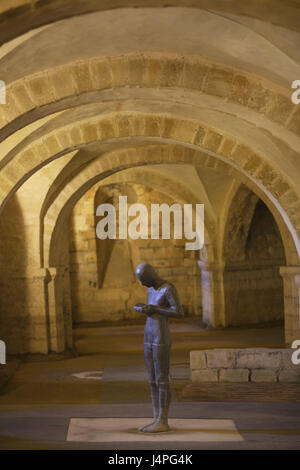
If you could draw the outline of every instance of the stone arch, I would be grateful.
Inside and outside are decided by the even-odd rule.
[[[63,217],[59,217],[59,225],[55,226],[58,237],[55,241],[53,235],[49,235],[45,229],[44,235],[46,246],[46,256],[50,255],[50,264],[49,271],[56,273],[50,284],[51,287],[54,292],[53,285],[61,283],[61,273],[66,271],[66,267],[61,265],[66,261],[60,262],[61,254],[66,248],[63,244],[64,240],[59,234],[63,224],[65,225],[72,209],[81,196],[93,185],[97,184],[97,180],[101,180],[101,175],[91,178],[91,174],[95,175],[98,162],[97,159],[86,171],[79,174],[80,185],[75,192],[74,183],[69,185],[66,189],[64,196],[67,196],[67,200],[65,200],[63,210]],[[166,185],[167,178],[161,178],[161,182],[155,174],[155,183],[150,183],[150,179],[144,175],[141,179],[139,176],[139,183],[150,184],[155,188],[165,193],[169,196],[184,203],[191,203],[191,194],[195,201],[197,197],[186,189],[182,196],[180,189],[180,185],[174,186],[170,189]],[[52,344],[52,348],[63,348],[64,342],[62,338],[66,333],[56,321],[56,317],[55,312],[56,308],[55,306],[51,318],[51,323],[50,327],[55,332]],[[99,189],[108,185],[129,182],[121,177],[115,179],[109,176],[101,182],[102,186],[98,186]],[[53,225],[54,211],[50,214],[47,213],[45,221],[45,228]],[[210,244],[208,235],[206,238],[206,248],[213,259],[213,248]],[[53,305],[60,305],[60,293],[54,297]],[[50,208],[56,210],[61,205],[62,200],[55,202]],[[136,174],[130,175],[134,183],[137,170],[134,170]],[[52,246],[52,255],[49,249],[48,239]],[[136,154],[136,149],[131,151]],[[88,184],[85,183],[85,177],[87,181]],[[169,158],[166,162],[170,163]],[[206,227],[206,233],[209,233]],[[122,175],[120,173],[115,176]],[[188,197],[187,201],[184,197]],[[60,209],[58,213],[62,213]],[[60,195],[62,198],[62,191]]]
[[[131,174],[125,176],[124,172],[120,172],[97,183],[87,192],[74,208],[76,216],[89,218],[80,231],[76,230],[81,252],[77,262],[75,255],[75,276],[76,285],[73,298],[78,297],[78,302],[75,302],[74,317],[78,319],[78,312],[83,321],[88,318],[93,321],[104,316],[109,321],[119,318],[131,318],[134,313],[128,307],[135,301],[143,299],[143,293],[135,279],[128,278],[128,273],[142,261],[151,261],[160,274],[176,284],[181,292],[181,297],[187,314],[199,314],[201,307],[201,293],[197,286],[197,280],[200,276],[195,259],[190,255],[195,253],[187,252],[184,248],[184,241],[156,240],[157,241],[145,240],[133,241],[129,239],[125,240],[110,240],[113,246],[112,257],[109,263],[104,285],[100,288],[95,275],[98,268],[93,257],[94,250],[102,240],[98,240],[95,232],[90,225],[90,216],[86,216],[92,195],[99,191],[103,192],[117,191],[119,195],[128,195],[128,205],[136,201],[129,198],[128,188],[138,189],[137,193],[139,201],[141,196],[143,204],[147,204],[151,193],[164,196],[154,202],[164,201],[170,204],[177,203],[183,204],[194,202],[190,199],[185,200],[179,185],[170,189],[167,184],[169,178],[161,177],[158,172],[143,167],[139,169],[127,170]],[[118,294],[111,304],[111,312],[108,308],[107,298],[113,295],[112,282],[114,287],[119,289]],[[116,262],[121,275],[119,279],[114,273],[114,280],[112,281],[112,268]],[[90,311],[85,309],[89,299],[93,299]],[[88,247],[84,247],[80,241],[88,239]],[[188,278],[192,280],[184,289],[183,284]],[[122,262],[128,265],[126,269],[121,268]],[[118,202],[114,200],[115,209],[118,210]],[[83,234],[82,230],[86,230],[87,237]],[[85,261],[85,257],[89,259],[88,265]],[[74,275],[70,266],[70,275]],[[176,270],[173,262],[177,261]],[[94,279],[94,285],[90,284]],[[145,172],[147,177],[143,178]]]
[[[100,128],[100,132],[97,131],[98,127],[90,122],[86,127],[81,127],[82,133],[73,132],[72,136],[79,140],[79,145],[84,145],[84,132],[90,136],[87,140],[97,141],[102,136],[102,128],[111,139],[115,135],[120,139],[125,138],[133,128],[133,134],[151,134],[151,138],[167,143],[174,142],[177,130],[179,131],[180,141],[190,148],[183,151],[193,153],[193,149],[205,149],[206,154],[199,153],[193,157],[205,158],[208,165],[214,168],[222,167],[227,162],[240,171],[250,179],[254,185],[259,187],[270,201],[279,211],[286,224],[287,220],[286,214],[280,208],[277,199],[283,199],[293,200],[296,194],[294,190],[287,185],[282,176],[269,167],[263,160],[259,153],[255,153],[243,143],[238,143],[214,130],[205,128],[191,120],[177,121],[167,116],[149,116],[142,113],[134,116],[126,114],[122,119],[118,116],[110,119],[107,123],[100,123],[105,126]],[[107,160],[103,156],[98,171],[105,176],[109,175],[112,169],[112,162]],[[154,163],[160,163],[161,159],[156,160],[151,155],[143,160]],[[270,195],[270,191],[264,187],[258,179],[268,185],[271,191],[275,192],[276,198]],[[297,240],[297,235],[290,230],[292,224],[287,224],[294,240]],[[56,139],[53,143],[56,151],[61,149]],[[118,161],[114,160],[119,169],[125,168]],[[295,210],[293,206],[289,211],[295,215]],[[278,183],[276,189],[271,186],[274,182]],[[76,148],[72,145],[68,150]],[[195,141],[201,143],[195,146]],[[197,165],[197,159],[192,162]],[[54,224],[50,221],[49,227]],[[166,135],[169,139],[164,140]]]
[[[267,159],[262,155],[235,138],[234,140],[222,131],[214,129],[196,121],[168,115],[159,116],[147,113],[131,113],[125,112],[115,116],[96,118],[78,122],[61,130],[54,134],[35,140],[29,148],[22,151],[16,155],[15,159],[2,170],[3,187],[2,192],[2,206],[7,198],[5,191],[15,191],[20,184],[36,169],[55,158],[69,151],[97,141],[110,141],[116,138],[121,139],[145,138],[158,140],[162,142],[176,142],[194,149],[204,149],[206,153],[211,153],[205,158],[210,159],[217,158],[223,162],[228,162],[255,182],[264,192],[281,213],[292,235],[299,253],[298,225],[300,220],[297,208],[300,199],[288,179],[281,174],[277,168],[271,167]],[[114,164],[102,158],[102,171],[110,171]],[[13,171],[16,162],[20,163],[16,167],[19,171]],[[213,164],[217,166],[219,162],[215,160]],[[289,203],[295,201],[293,206]]]
[[[125,154],[136,157],[136,162],[132,159],[131,163],[113,172],[105,173],[104,174],[99,171],[101,167],[101,161],[97,160],[90,165],[65,187],[65,190],[61,191],[55,201],[49,209],[45,216],[44,223],[44,246],[43,246],[45,266],[56,266],[59,262],[59,244],[55,243],[60,231],[60,223],[64,223],[65,219],[68,215],[70,209],[85,192],[89,188],[99,181],[103,180],[103,185],[107,185],[110,181],[114,181],[112,177],[123,169],[137,166],[142,168],[145,163],[145,153],[149,155],[153,152],[151,147],[145,149],[141,158],[141,151],[137,152],[133,149],[118,152],[121,156]],[[166,189],[165,185],[167,178],[158,178],[156,175],[156,183],[151,182],[147,176],[142,175],[140,181],[164,192],[168,195],[180,199],[183,203],[187,203],[191,201],[190,197],[193,197],[192,203],[196,203],[197,200],[194,194],[186,190],[182,193],[182,188],[177,184],[173,183],[173,187]],[[212,213],[208,213],[206,219],[206,225],[205,229],[207,236],[209,245],[216,227]],[[152,163],[157,166],[163,162],[172,164],[170,158],[171,154],[159,151],[161,147],[153,147],[158,155],[158,160],[153,159]],[[184,158],[174,161],[174,165],[179,162],[192,163],[191,155]],[[214,258],[214,248],[212,247],[209,251],[212,261]],[[123,179],[121,175],[116,181],[121,182]],[[112,155],[117,156],[116,151]],[[108,153],[107,158],[111,158]],[[134,181],[134,175],[131,180]]]
[[[60,212],[62,207],[64,207],[65,215],[69,211],[71,206],[66,207],[70,202],[75,192],[81,191],[77,197],[79,197],[87,188],[86,186],[80,190],[85,183],[79,175],[77,184],[73,180],[70,184],[65,194],[61,191],[58,198],[49,210],[45,220],[45,241],[49,244],[52,240],[52,246],[57,248],[58,246],[56,238],[52,236],[55,220],[62,217],[61,221],[63,221],[66,215],[64,216]],[[147,148],[139,149],[138,154],[140,159],[140,163],[144,163],[149,160],[153,163],[162,163],[165,161],[170,162],[171,155],[170,157],[166,151],[166,148],[161,149],[159,155],[158,150],[154,150]],[[195,156],[195,152],[190,149],[181,149],[176,149],[176,162],[181,161],[187,163],[199,163],[199,159]],[[130,153],[135,155],[137,150],[129,149],[125,151],[121,151],[119,157],[115,153],[114,160],[115,162],[126,161],[129,168],[139,163],[130,158]],[[100,159],[94,162],[94,166],[87,167],[86,173],[92,184],[100,177],[95,177],[95,173],[101,174],[104,170],[101,164],[102,160]],[[209,166],[213,162],[205,156],[204,160]],[[155,155],[157,160],[151,160],[151,155]],[[50,261],[50,265],[55,264],[55,260]],[[213,167],[217,168],[214,161]],[[45,249],[49,254],[49,249]],[[46,254],[46,259],[50,255]],[[57,230],[57,234],[61,231]],[[71,205],[75,203],[74,200]]]
[[[288,29],[298,32],[297,9],[288,4],[285,15],[276,0],[268,0],[269,15],[266,8],[258,8],[258,0],[246,7],[232,0],[223,5],[217,0],[212,0],[209,7],[215,11],[206,11],[206,1],[175,2],[176,6],[191,7],[196,9],[181,8],[182,14],[200,19],[199,26],[207,15],[231,25],[234,31],[227,51],[221,56],[222,47],[201,45],[200,31],[195,41],[196,47],[188,49],[170,38],[161,45],[152,40],[149,48],[137,40],[131,48],[117,40],[112,49],[107,41],[97,49],[97,41],[93,41],[90,54],[86,49],[65,43],[65,52],[75,49],[75,53],[59,60],[61,37],[55,42],[55,31],[65,26],[49,23],[76,15],[69,23],[88,25],[87,13],[128,5],[122,0],[116,5],[114,1],[77,0],[71,12],[71,1],[56,0],[49,5],[33,0],[15,0],[19,8],[7,8],[7,2],[0,7],[0,25],[5,21],[7,26],[0,33],[0,41],[17,36],[28,28],[29,34],[5,45],[0,54],[0,72],[8,86],[7,102],[0,117],[0,139],[5,139],[1,151],[0,202],[2,209],[12,200],[21,184],[35,172],[42,183],[48,168],[39,172],[43,166],[66,153],[99,145],[99,166],[94,166],[93,158],[74,173],[66,171],[61,183],[61,196],[57,188],[44,203],[39,218],[45,221],[45,231],[40,238],[46,241],[48,260],[51,246],[58,238],[59,228],[77,196],[100,176],[109,179],[111,174],[120,177],[120,170],[150,162],[154,164],[179,162],[205,166],[237,176],[264,201],[274,215],[283,239],[288,266],[284,267],[287,317],[292,317],[286,329],[291,336],[299,331],[299,281],[300,228],[298,179],[300,112],[290,101],[290,78],[299,68],[298,56],[288,42],[292,43]],[[68,275],[62,263],[45,263],[41,285],[47,284],[49,295],[42,336],[46,346],[58,351],[69,342],[68,320],[64,314],[64,304],[57,309],[52,300],[62,295],[58,279],[63,278],[66,285]],[[215,248],[212,256],[203,255],[199,263],[217,273],[217,285],[221,283],[221,241],[218,233],[212,244]],[[134,159],[131,147],[138,143],[174,145],[174,157],[168,149],[156,156],[141,150],[143,160]],[[116,9],[116,15],[123,15],[126,26],[133,23],[135,12],[142,17],[145,10],[129,8],[122,10]],[[138,3],[134,0],[128,6],[150,7],[167,6],[163,0],[146,0]],[[215,223],[222,228],[227,212],[224,207],[221,221],[212,214],[207,227],[212,235]],[[286,44],[276,37],[276,28],[264,28],[267,23],[285,26]],[[38,54],[47,39],[58,55]],[[34,61],[17,61],[33,45]],[[50,121],[36,132],[31,132],[43,116]],[[160,10],[160,17],[169,19],[176,9]],[[79,172],[85,167],[89,173],[88,183],[80,179]],[[89,114],[88,106],[100,102],[103,108]],[[255,57],[257,41],[265,44],[259,58]],[[49,337],[44,336],[50,316],[55,315],[55,322],[50,325]],[[231,53],[231,44],[239,44],[240,57]],[[246,49],[254,35],[254,46],[250,53]],[[155,36],[156,21],[152,23],[150,38]],[[61,110],[63,116],[59,122],[54,113]],[[264,23],[249,21],[249,17],[262,19]],[[117,144],[125,147],[123,154],[117,151]],[[188,33],[184,42],[194,45]],[[220,36],[219,41],[226,43],[226,34]],[[76,28],[84,34],[89,28]],[[60,336],[56,333],[62,328],[66,332]],[[47,24],[43,30],[31,29]],[[270,57],[264,67],[263,57]],[[12,143],[15,147],[5,155]],[[61,158],[62,166],[67,159]],[[11,67],[14,62],[20,66]]]
[[[213,63],[196,56],[184,57],[171,53],[138,53],[117,55],[113,57],[103,57],[81,60],[55,67],[6,84],[7,104],[0,118],[0,141],[22,126],[47,115],[69,108],[102,99],[96,94],[108,90],[127,88],[137,88],[171,90],[196,92],[194,101],[199,93],[217,98],[245,108],[277,124],[282,124],[283,114],[286,129],[298,135],[299,131],[299,118],[298,113],[290,98],[290,91],[275,84],[236,68]]]
[[[232,326],[243,323],[247,325],[258,323],[262,324],[278,322],[283,318],[283,283],[280,275],[279,268],[287,263],[284,254],[284,243],[274,219],[260,198],[245,186],[241,184],[232,199],[226,223],[223,244],[224,271],[223,275],[226,324]],[[256,249],[255,264],[253,256],[249,250],[254,242]],[[262,264],[259,255],[264,256],[264,263]],[[270,249],[277,251],[270,255]],[[260,212],[260,218],[258,218],[258,208]]]
[[[260,189],[279,212],[294,239],[295,245],[299,249],[297,232],[294,227],[292,221],[297,219],[297,211],[287,203],[287,199],[298,197],[291,184],[287,183],[276,167],[270,165],[269,160],[243,142],[225,132],[192,119],[168,113],[161,115],[153,113],[123,111],[116,114],[111,114],[91,119],[91,116],[66,126],[58,131],[56,135],[52,134],[35,139],[30,149],[25,149],[16,155],[16,159],[20,164],[19,168],[27,168],[27,177],[36,169],[55,158],[74,149],[94,144],[99,141],[108,142],[116,139],[120,142],[134,142],[142,139],[154,142],[177,144],[179,157],[176,161],[184,162],[188,161],[197,166],[201,158],[209,166],[216,169],[223,168],[228,164],[251,180],[252,184]],[[124,168],[145,163],[161,163],[165,157],[153,155],[141,152],[141,161],[135,162],[125,153],[121,161],[116,155],[103,155],[99,161],[98,173],[107,176],[114,172]],[[3,170],[12,189],[22,182],[15,184],[11,181],[16,175],[11,170],[16,165],[7,165]],[[45,240],[53,228],[54,221],[50,215],[45,231]],[[55,341],[51,347],[56,349],[59,341]],[[281,207],[281,200],[286,201],[286,207]],[[71,203],[69,202],[65,207],[66,211]],[[91,178],[95,177],[95,173],[91,172]],[[39,149],[45,153],[40,156]],[[58,266],[50,269],[58,270]],[[86,191],[83,186],[82,194]],[[31,156],[35,164],[30,161]],[[54,202],[53,207],[59,202]],[[54,277],[58,276],[56,271]]]
[[[253,212],[255,205],[255,200],[257,203],[258,198],[263,201],[273,216],[280,231],[280,234],[283,241],[287,265],[294,265],[298,264],[298,254],[295,247],[294,242],[286,225],[276,208],[272,203],[260,189],[245,177],[245,175],[239,174],[237,171],[231,174],[234,174],[238,182],[234,182],[228,196],[224,202],[224,209],[222,213],[220,228],[219,247],[219,251],[223,265],[224,263],[224,249],[226,234],[226,230],[230,216],[230,210],[234,200],[242,185],[243,185],[248,189],[240,193],[246,196],[247,191],[251,191],[253,195],[252,203],[250,209],[250,216],[251,214],[251,207]],[[247,227],[251,222],[251,217],[248,217]]]

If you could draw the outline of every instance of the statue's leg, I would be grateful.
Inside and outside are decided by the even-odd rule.
[[[154,360],[154,364],[156,381],[158,388],[158,416],[156,421],[142,430],[145,432],[163,432],[169,430],[168,421],[168,415],[169,407],[171,399],[171,394],[169,378],[170,345],[159,345],[153,346]]]
[[[154,421],[150,425],[142,426],[139,430],[144,432],[146,428],[154,424],[158,417],[159,411],[159,396],[158,387],[155,380],[155,372],[153,356],[153,352],[152,345],[148,343],[144,343],[144,356],[147,369],[150,388],[151,397],[153,410],[153,415]]]
[[[150,389],[152,404],[153,409],[153,413],[154,423],[157,419],[159,414],[159,394],[158,387],[155,382],[150,382]]]

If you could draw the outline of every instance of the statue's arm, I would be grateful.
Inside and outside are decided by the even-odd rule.
[[[181,318],[185,315],[184,314],[183,308],[177,292],[175,288],[173,286],[169,286],[166,291],[166,297],[169,304],[169,307],[160,307],[151,305],[152,311],[152,313],[156,313],[162,315],[173,318]]]
[[[134,305],[134,310],[139,311],[137,312],[142,313],[148,316],[151,316],[152,312],[150,311],[148,303],[149,301],[149,290],[147,290],[147,304],[142,303],[140,302]]]

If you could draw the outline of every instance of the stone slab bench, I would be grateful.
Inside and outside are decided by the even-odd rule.
[[[300,364],[295,366],[292,362],[292,354],[296,351],[293,349],[245,348],[247,349],[215,349],[191,351],[190,356],[191,382],[205,382],[277,382],[300,383]]]

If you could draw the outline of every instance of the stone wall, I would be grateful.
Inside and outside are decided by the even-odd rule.
[[[171,204],[175,202],[159,192],[138,184],[134,184],[130,187],[115,185],[109,189],[100,187],[91,189],[77,204],[74,209],[70,226],[70,273],[73,321],[77,323],[82,322],[117,322],[125,320],[136,320],[142,318],[132,308],[135,303],[141,301],[146,301],[146,289],[142,287],[135,277],[135,267],[142,262],[150,262],[161,276],[174,284],[177,288],[183,304],[186,315],[199,315],[201,311],[201,292],[200,271],[194,258],[196,252],[185,250],[185,240],[173,240],[171,224],[171,239],[162,240],[143,239],[133,240],[129,239],[121,240],[99,240],[96,236],[96,223],[101,219],[95,216],[97,203],[111,202],[117,210],[119,195],[128,195],[128,205],[138,202],[146,205],[150,214],[150,203],[164,203]]]
[[[192,382],[286,382],[300,382],[300,365],[293,365],[291,359],[294,349],[245,348],[247,349],[218,349],[195,351],[190,351],[190,360],[191,378]]]
[[[7,354],[16,354],[29,352],[48,352],[48,345],[47,322],[45,306],[45,286],[46,270],[40,268],[35,264],[29,242],[31,231],[31,221],[26,219],[26,214],[23,214],[17,195],[15,195],[8,202],[0,218],[0,339],[6,342]]]
[[[227,326],[256,325],[266,325],[283,321],[284,304],[283,303],[283,282],[279,272],[279,266],[269,266],[250,269],[246,267],[238,267],[227,269],[224,273],[225,305],[226,311]]]

